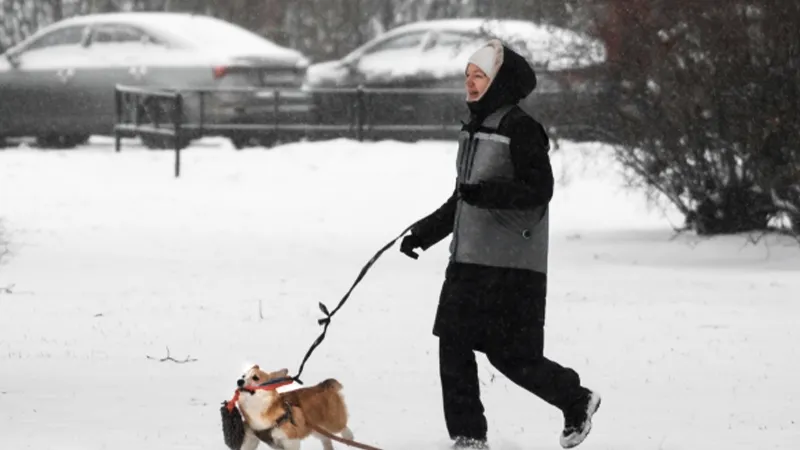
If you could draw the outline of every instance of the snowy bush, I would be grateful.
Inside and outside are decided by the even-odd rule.
[[[615,11],[614,29],[618,36],[612,71],[616,86],[614,111],[622,125],[614,131],[625,145],[618,147],[618,157],[632,174],[631,181],[665,197],[683,212],[688,227],[702,234],[718,234],[767,229],[779,219],[795,233],[800,234],[800,151],[797,146],[800,133],[800,67],[796,32],[800,27],[800,3],[781,0],[754,0],[727,2],[637,0]]]

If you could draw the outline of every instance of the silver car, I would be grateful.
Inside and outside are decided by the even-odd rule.
[[[112,135],[115,122],[115,88],[116,84],[177,89],[184,91],[184,121],[196,124],[202,122],[213,132],[215,125],[237,123],[270,123],[275,120],[305,120],[312,102],[300,90],[309,60],[299,52],[276,44],[234,24],[208,16],[176,13],[135,12],[88,15],[70,18],[43,28],[27,39],[4,53],[0,59],[0,142],[7,137],[32,136],[44,147],[70,147],[83,142],[92,134]],[[202,103],[197,89],[231,89],[238,90],[205,94]],[[275,89],[287,90],[276,109],[273,93]],[[148,144],[161,146],[153,137]],[[205,114],[200,118],[201,103]]]
[[[420,21],[400,26],[381,34],[338,60],[320,62],[310,66],[306,74],[306,86],[312,92],[326,89],[362,87],[373,91],[365,96],[365,126],[367,135],[400,139],[453,138],[458,134],[459,122],[467,113],[463,92],[464,72],[467,58],[491,37],[499,37],[520,51],[536,68],[538,83],[536,89],[521,105],[552,130],[560,130],[562,137],[593,139],[585,130],[600,125],[596,117],[598,111],[604,111],[605,91],[603,76],[607,51],[601,41],[571,30],[524,20],[506,19],[459,18]],[[315,116],[319,122],[332,124],[349,120],[353,102],[344,95],[315,94]],[[414,91],[400,92],[397,88]]]

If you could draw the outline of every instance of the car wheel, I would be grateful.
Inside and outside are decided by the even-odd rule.
[[[268,135],[266,136],[260,137],[258,141],[260,145],[266,148],[270,148],[279,145],[282,141],[275,135]]]
[[[71,135],[49,134],[47,135],[41,135],[36,137],[36,145],[41,148],[62,149],[68,149],[76,147],[76,146],[85,144],[89,139],[89,135]]]
[[[239,150],[249,147],[257,146],[261,146],[269,148],[274,146],[280,142],[275,135],[258,136],[236,135],[235,134],[228,137],[236,149]]]
[[[143,145],[148,148],[154,150],[170,150],[174,149],[174,138],[170,136],[150,135],[141,134],[139,137]],[[180,148],[182,149],[187,148],[191,141],[192,140],[186,137],[182,137],[180,143]]]
[[[233,134],[229,138],[236,150],[241,150],[245,148],[253,146],[256,142],[254,138],[250,136]]]
[[[355,123],[356,112],[353,99],[345,95],[344,94],[317,94],[314,98],[314,107],[311,116],[311,123],[314,125],[348,125],[353,126]],[[310,134],[315,139],[331,139],[353,135],[351,130],[345,129],[344,130],[314,131]]]
[[[88,134],[82,134],[78,135],[75,135],[70,138],[74,139],[76,145],[86,145],[88,142],[91,136]]]

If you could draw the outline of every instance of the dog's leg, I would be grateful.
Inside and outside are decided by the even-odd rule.
[[[297,439],[290,439],[282,429],[278,428],[273,430],[272,434],[275,444],[275,448],[279,448],[285,450],[300,450],[301,440]]]
[[[345,427],[340,433],[341,437],[348,440],[352,440],[354,439],[354,435],[352,431],[347,427]]]
[[[333,450],[333,445],[331,439],[327,437],[316,432],[312,432],[313,436],[320,440],[322,444],[323,448],[323,450]]]
[[[300,450],[301,446],[301,441],[296,439],[287,439],[281,441],[282,447],[285,450]]]
[[[246,425],[245,430],[245,434],[242,446],[241,446],[240,450],[255,450],[258,446],[260,442],[259,438],[255,435],[250,427]]]

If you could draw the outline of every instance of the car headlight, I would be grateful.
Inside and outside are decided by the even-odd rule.
[[[298,71],[304,72],[308,69],[310,65],[310,61],[309,59],[305,57],[301,57],[296,64],[295,67]]]
[[[320,71],[316,70],[315,71],[313,67],[306,70],[303,84],[310,86],[318,86],[324,82],[325,77],[321,75]]]

